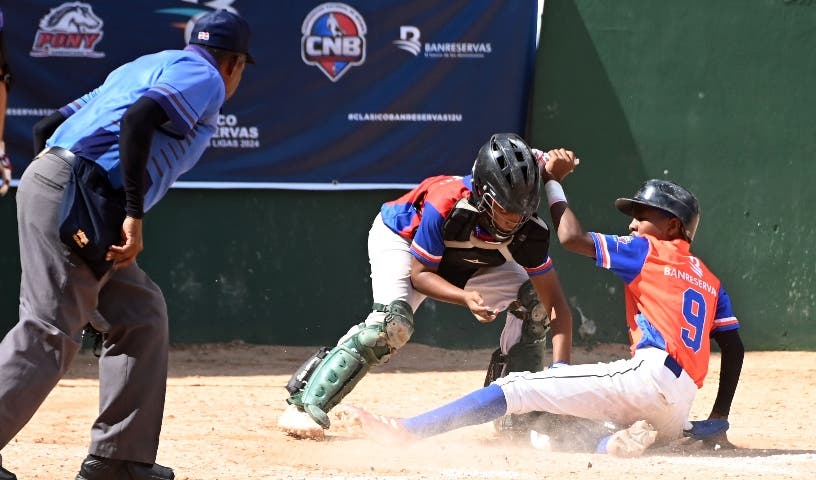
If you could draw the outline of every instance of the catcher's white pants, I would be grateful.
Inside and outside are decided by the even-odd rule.
[[[373,302],[387,305],[396,300],[404,300],[410,304],[414,312],[427,297],[413,288],[410,279],[410,269],[413,256],[410,252],[410,242],[395,233],[385,225],[379,214],[374,220],[368,236],[368,248],[371,271]],[[514,262],[507,262],[500,266],[479,269],[465,284],[466,289],[479,291],[486,305],[491,306],[497,311],[504,311],[511,302],[517,298],[519,288],[529,278],[524,268]],[[508,312],[506,321],[500,340],[501,351],[506,354],[521,338],[522,321]],[[384,312],[373,312],[365,319],[368,325],[384,322]],[[356,325],[338,342],[341,343],[359,330]]]
[[[638,420],[646,420],[658,430],[658,442],[664,443],[681,437],[684,424],[688,417],[697,388],[694,382],[684,370],[677,376],[665,364],[667,355],[665,351],[655,348],[637,349],[633,358],[606,363],[564,366],[537,372],[514,372],[493,382],[502,388],[507,404],[507,414],[515,414],[536,411],[544,411],[601,421],[611,421],[620,426],[625,427]]]

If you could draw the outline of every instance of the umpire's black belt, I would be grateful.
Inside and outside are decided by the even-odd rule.
[[[682,367],[671,355],[667,354],[664,363],[665,367],[669,369],[675,376],[675,377],[679,378],[683,371]]]
[[[37,156],[37,159],[44,155],[47,154],[53,155],[61,159],[72,166],[75,161],[76,157],[72,152],[67,149],[56,146],[52,146],[54,147],[49,147],[40,152]]]

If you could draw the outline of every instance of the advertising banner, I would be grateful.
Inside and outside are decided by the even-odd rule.
[[[49,1],[30,0],[3,3],[6,49],[15,79],[9,95],[5,140],[18,179],[34,154],[30,131],[37,120],[95,88],[112,69],[143,54],[185,46],[185,36],[196,16],[216,8],[226,8],[246,17],[253,31],[251,50],[258,63],[248,66],[236,95],[224,104],[218,130],[199,164],[180,179],[176,186],[227,188],[367,189],[403,187],[435,174],[467,174],[479,146],[494,132],[525,132],[536,45],[537,2],[533,0],[362,0],[345,2],[234,0]]]

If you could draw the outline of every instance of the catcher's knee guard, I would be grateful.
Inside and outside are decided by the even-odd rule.
[[[549,325],[549,314],[545,306],[541,303],[537,293],[531,281],[527,280],[521,285],[517,294],[517,298],[508,306],[508,310],[521,320],[531,320],[542,324],[547,328]]]
[[[322,358],[312,362],[315,357],[307,361],[300,369],[305,371],[304,377],[305,383],[301,391],[292,394],[288,402],[300,406],[322,427],[329,428],[330,422],[327,413],[343,399],[358,383],[371,367],[387,361],[393,353],[406,344],[413,332],[413,311],[407,302],[399,300],[385,306],[380,306],[386,314],[383,323],[368,325],[361,322],[356,333],[348,336]],[[290,383],[298,381],[294,376]],[[298,387],[296,382],[292,388]],[[311,367],[306,364],[314,363]]]
[[[546,346],[546,336],[549,330],[549,316],[545,306],[540,301],[532,283],[528,280],[519,288],[518,299],[511,303],[508,309],[514,315],[522,321],[521,337],[518,343],[511,348],[506,356],[506,367],[503,376],[510,372],[523,371],[529,371],[533,372],[543,370],[547,364],[545,360]]]

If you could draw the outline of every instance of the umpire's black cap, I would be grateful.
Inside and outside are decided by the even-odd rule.
[[[191,33],[189,43],[202,45],[246,54],[248,63],[255,63],[254,59],[249,52],[250,29],[246,20],[234,13],[222,9],[207,13],[196,20]]]

